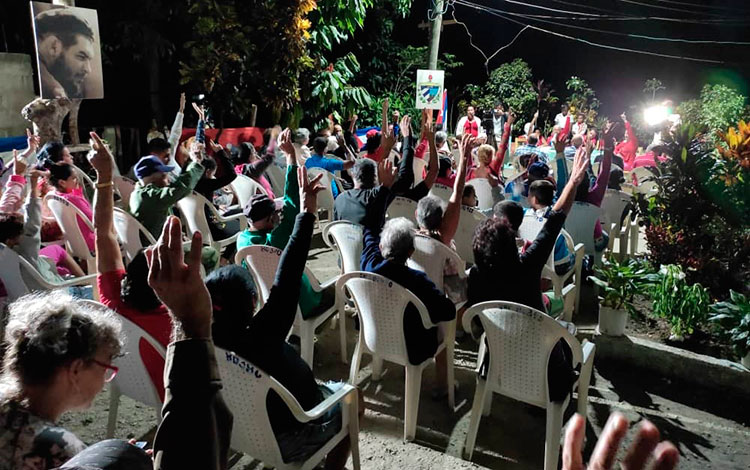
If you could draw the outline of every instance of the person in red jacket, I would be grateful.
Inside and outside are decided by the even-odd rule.
[[[636,158],[636,153],[638,146],[638,140],[629,122],[625,113],[620,115],[624,123],[626,135],[624,140],[620,142],[615,146],[614,153],[615,155],[619,155],[623,160],[624,164],[624,169],[628,171],[632,169]]]

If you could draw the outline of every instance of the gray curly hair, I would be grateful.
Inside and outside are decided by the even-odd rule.
[[[58,368],[78,359],[92,361],[100,348],[106,348],[117,356],[123,347],[121,324],[115,313],[102,305],[89,301],[76,300],[63,290],[30,294],[18,299],[9,306],[9,318],[5,331],[5,354],[0,382],[0,394],[5,400],[17,397],[22,385],[45,385],[53,378]]]
[[[438,231],[441,225],[445,209],[443,200],[436,196],[432,195],[428,195],[420,199],[417,207],[416,216],[419,227],[431,232]]]
[[[406,218],[401,217],[390,219],[385,223],[381,234],[380,249],[383,257],[392,261],[404,263],[409,257],[411,252],[414,248],[415,228],[413,223]]]

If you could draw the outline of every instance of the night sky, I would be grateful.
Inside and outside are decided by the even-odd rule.
[[[535,0],[524,3],[564,10],[621,16],[652,16],[717,21],[712,24],[694,24],[645,20],[623,21],[572,21],[557,19],[547,19],[550,23],[535,22],[526,18],[514,17],[517,21],[595,42],[626,48],[645,50],[658,53],[725,61],[723,65],[698,63],[603,49],[528,29],[509,47],[490,60],[489,70],[520,56],[531,65],[535,80],[542,79],[551,83],[558,96],[565,94],[565,80],[574,74],[588,81],[602,103],[601,112],[610,115],[618,115],[630,106],[642,103],[647,99],[642,91],[645,80],[655,77],[663,81],[668,90],[661,94],[662,99],[670,98],[677,102],[697,95],[705,82],[733,84],[747,95],[750,78],[750,45],[709,45],[660,42],[564,28],[563,23],[615,32],[697,40],[741,41],[750,42],[750,1],[687,1],[639,0],[635,3],[700,12],[693,14],[637,5],[624,0]],[[475,44],[489,56],[502,46],[508,44],[523,27],[495,16],[456,4],[455,17],[470,29]],[[466,30],[460,25],[444,26],[440,51],[458,55],[465,64],[464,70],[455,77],[456,84],[485,82],[486,76],[483,56],[470,45]],[[414,26],[427,18],[428,1],[415,0],[410,17],[396,26],[396,35],[426,44],[427,31],[419,30],[414,34]],[[515,13],[561,16],[565,14],[511,4],[503,0],[466,0],[473,3]],[[702,3],[716,8],[689,7],[686,3]],[[444,18],[452,19],[450,8]]]

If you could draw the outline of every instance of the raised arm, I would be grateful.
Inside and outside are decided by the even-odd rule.
[[[492,173],[500,179],[502,176],[502,168],[505,156],[507,152],[509,140],[510,139],[511,127],[516,118],[516,114],[512,111],[508,114],[508,118],[504,126],[502,138],[498,146],[498,150],[489,166]]]
[[[581,146],[576,153],[572,172],[570,178],[553,208],[554,211],[562,212],[566,214],[570,211],[574,201],[577,187],[582,182],[586,175],[586,169],[589,163],[589,157],[585,148]]]
[[[428,189],[432,187],[436,181],[439,169],[438,156],[438,150],[435,141],[435,135],[431,113],[429,117],[425,122],[425,125],[422,131],[424,138],[428,141],[429,147],[429,157],[427,173],[426,173],[424,181],[425,185]]]
[[[120,247],[114,229],[114,188],[112,180],[113,171],[112,166],[113,161],[109,151],[96,133],[92,132],[91,137],[94,143],[92,148],[97,152],[91,154],[90,162],[97,174],[97,180],[95,196],[93,221],[95,229],[96,241],[96,260],[97,272],[101,274],[124,269]]]
[[[214,153],[214,159],[217,164],[216,178],[212,179],[205,178],[201,180],[202,184],[210,191],[214,191],[224,187],[236,179],[237,175],[222,146],[210,139],[210,144]]]
[[[171,128],[168,140],[171,146],[168,165],[174,166],[172,173],[176,176],[180,174],[181,170],[180,166],[176,163],[176,153],[179,145],[179,141],[182,134],[182,130],[184,117],[184,111],[186,100],[185,93],[181,93],[180,98],[179,109],[175,117],[175,119]]]
[[[559,134],[555,144],[556,155],[555,158],[555,163],[557,167],[557,182],[556,197],[559,198],[568,181],[567,161],[564,154],[565,146],[564,138]]]
[[[528,136],[532,134],[536,125],[537,120],[539,115],[539,111],[537,110],[534,114],[527,133],[525,134]]]
[[[26,161],[23,157],[19,156],[17,150],[13,150],[13,172],[8,181],[0,199],[0,212],[11,213],[19,212],[22,205],[24,188],[26,184],[26,178],[24,177],[27,167]]]
[[[604,155],[600,167],[595,184],[591,189],[588,195],[587,201],[597,206],[600,206],[605,195],[609,180],[614,149],[614,144],[613,131],[619,124],[614,124],[611,128],[606,131],[603,136],[604,148]]]
[[[40,137],[34,134],[28,129],[26,129],[27,143],[27,147],[24,151],[19,157],[23,158],[28,165],[35,156],[40,144]]]
[[[465,134],[462,138],[460,149],[460,156],[453,191],[447,205],[441,224],[440,232],[443,243],[449,246],[456,232],[461,212],[461,204],[467,170],[467,160],[471,155],[471,151],[474,139],[470,134]]]
[[[198,115],[198,121],[196,130],[195,141],[202,144],[205,144],[205,111],[202,106],[198,106],[195,102],[191,104]]]
[[[306,167],[299,167],[297,173],[302,211],[296,218],[293,232],[281,256],[274,283],[270,291],[268,299],[263,308],[255,315],[251,321],[250,331],[264,336],[264,341],[275,342],[284,341],[292,326],[296,315],[299,300],[300,284],[304,271],[312,236],[315,219],[317,193],[324,188],[319,184],[322,174],[308,182]]]
[[[393,186],[392,191],[394,195],[401,195],[411,188],[415,178],[413,167],[414,151],[410,125],[411,120],[409,116],[405,115],[401,120],[400,131],[403,137],[402,157],[400,163],[398,173],[398,178]]]

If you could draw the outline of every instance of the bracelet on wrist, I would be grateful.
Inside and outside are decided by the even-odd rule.
[[[113,187],[113,181],[107,181],[109,182],[96,183],[96,188],[98,189],[102,189],[108,187]]]

